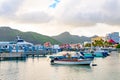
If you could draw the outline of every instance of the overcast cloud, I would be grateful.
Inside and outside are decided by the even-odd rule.
[[[120,23],[120,1],[118,0],[99,0],[101,1],[93,0],[61,0],[61,2],[55,8],[54,13],[51,17],[50,13],[52,13],[46,10],[49,10],[49,6],[48,4],[48,9],[45,10],[39,9],[43,11],[27,12],[17,15],[16,16],[17,10],[18,12],[21,7],[25,7],[21,4],[26,0],[5,0],[2,4],[1,2],[0,11],[0,16],[8,17],[8,19],[11,15],[13,19],[9,18],[12,20],[16,20],[25,23],[30,23],[28,22],[37,23],[47,23],[53,19],[52,16],[57,21],[67,25],[79,26],[83,25],[81,26],[95,25],[97,23],[104,23],[114,25],[119,25]],[[33,7],[34,9],[34,6]]]
[[[25,0],[5,0],[1,3],[0,4],[0,16],[5,16],[6,17],[12,15],[14,15],[19,9],[24,1]]]
[[[120,1],[118,0],[58,0],[60,2],[55,2],[56,0],[18,0],[1,0],[0,3],[0,22],[1,20],[3,25],[4,23],[9,25],[8,23],[16,25],[26,24],[30,25],[35,24],[39,25],[39,26],[43,24],[47,26],[54,26],[54,28],[59,29],[58,27],[64,26],[69,27],[75,28],[82,27],[93,27],[93,26],[97,28],[97,24],[105,24],[111,26],[112,29],[112,26],[117,26],[117,28],[120,24]],[[51,7],[49,6],[53,4],[55,3],[55,6]],[[9,22],[6,22],[7,21]]]
[[[32,23],[37,24],[35,23],[39,24],[42,23],[46,23],[50,21],[53,17],[44,12],[33,12],[29,13],[26,13],[16,16],[18,18],[16,20],[19,22],[28,23]]]
[[[95,25],[97,23],[103,23],[115,25],[120,25],[120,1],[118,0],[98,0],[100,1],[96,0],[77,0],[73,1],[73,0],[72,1],[70,0],[67,4],[63,5],[65,6],[63,12],[61,9],[62,13],[63,14],[59,14],[59,18],[58,19],[62,22],[66,24],[81,26],[82,24],[82,26]],[[59,11],[59,8],[58,9]]]

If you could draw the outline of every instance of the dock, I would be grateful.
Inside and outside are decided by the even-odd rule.
[[[23,54],[28,57],[29,56],[44,56],[44,57],[49,54],[53,54],[51,53],[53,52],[40,50],[38,51],[27,51]]]
[[[0,62],[1,60],[12,59],[21,59],[25,57],[23,53],[0,53]]]
[[[4,53],[6,52],[2,53],[0,53],[0,61],[4,60],[17,59],[25,59],[30,56],[35,57],[33,56],[41,57],[39,56],[46,57],[46,55],[51,54],[53,53],[50,51],[43,50],[39,50],[37,51],[32,51],[18,52]]]

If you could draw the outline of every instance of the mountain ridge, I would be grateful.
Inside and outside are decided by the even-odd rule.
[[[97,37],[97,35],[91,36],[93,37],[80,36],[76,35],[72,35],[68,32],[64,32],[56,36],[52,36],[52,38],[57,40],[63,43],[84,43],[86,41],[90,42],[91,40],[91,38]]]
[[[31,31],[23,32],[19,30],[15,29],[13,29],[7,26],[2,26],[4,27],[0,27],[0,41],[14,41],[17,35],[18,36],[19,36],[29,42],[36,44],[44,44],[44,42],[51,42],[53,44],[69,43],[82,43],[86,41],[90,42],[91,40],[91,38],[96,37],[98,37],[96,35],[91,37],[82,36],[74,35],[73,35],[68,32],[64,32],[56,36],[50,36],[52,37],[44,35],[34,32]]]
[[[45,42],[51,42],[53,44],[60,44],[60,42],[48,36],[33,32],[29,31],[28,32],[24,32],[14,29],[13,29],[9,27],[3,26],[4,27],[0,27],[0,41],[12,41],[17,37],[15,36],[19,36],[29,42],[36,44],[43,44]]]

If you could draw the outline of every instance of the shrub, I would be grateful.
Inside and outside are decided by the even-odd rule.
[[[120,48],[120,44],[119,43],[116,47],[116,48]]]

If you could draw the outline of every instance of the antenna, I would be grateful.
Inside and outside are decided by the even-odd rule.
[[[17,40],[20,40],[20,36],[17,36]]]

